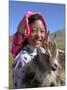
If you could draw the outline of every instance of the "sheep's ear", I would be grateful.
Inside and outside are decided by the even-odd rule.
[[[37,54],[39,55],[47,53],[46,52],[46,50],[44,48],[40,47],[37,48]]]
[[[50,40],[56,47],[56,32],[54,35]]]
[[[64,64],[65,62],[65,52],[63,50],[59,49],[57,49],[59,53],[59,61],[62,62],[62,60]]]
[[[40,47],[40,50],[43,55],[44,53],[45,55],[46,51],[44,48]]]
[[[49,41],[54,42],[56,41],[56,32],[55,34],[49,37]]]
[[[56,32],[55,35],[49,38],[48,47],[54,50],[55,49],[57,45],[56,44]]]

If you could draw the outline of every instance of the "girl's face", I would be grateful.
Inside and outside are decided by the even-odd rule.
[[[30,25],[30,29],[31,31],[30,35],[28,39],[28,41],[30,44],[31,45],[34,47],[39,46],[43,46],[43,44],[45,36],[45,28],[41,20],[36,20],[35,22]]]

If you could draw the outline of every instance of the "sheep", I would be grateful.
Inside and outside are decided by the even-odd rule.
[[[37,54],[31,62],[27,64],[28,68],[28,74],[27,72],[28,78],[27,76],[25,87],[43,87],[56,86],[60,86],[65,84],[64,73],[65,70],[64,65],[64,61],[65,60],[61,60],[60,53],[63,53],[58,50],[60,49],[57,49],[56,44],[53,40],[53,42],[49,42],[48,45],[43,48],[41,47],[37,47]],[[62,56],[63,58],[64,59],[64,56]],[[32,76],[32,78],[29,77]]]

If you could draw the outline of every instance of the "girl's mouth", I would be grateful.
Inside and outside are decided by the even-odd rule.
[[[37,45],[41,46],[42,44],[42,40],[33,40],[33,42],[36,46]]]

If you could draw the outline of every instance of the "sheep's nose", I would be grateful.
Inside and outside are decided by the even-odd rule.
[[[57,64],[53,64],[52,69],[54,71],[56,71],[58,67],[58,65]]]

